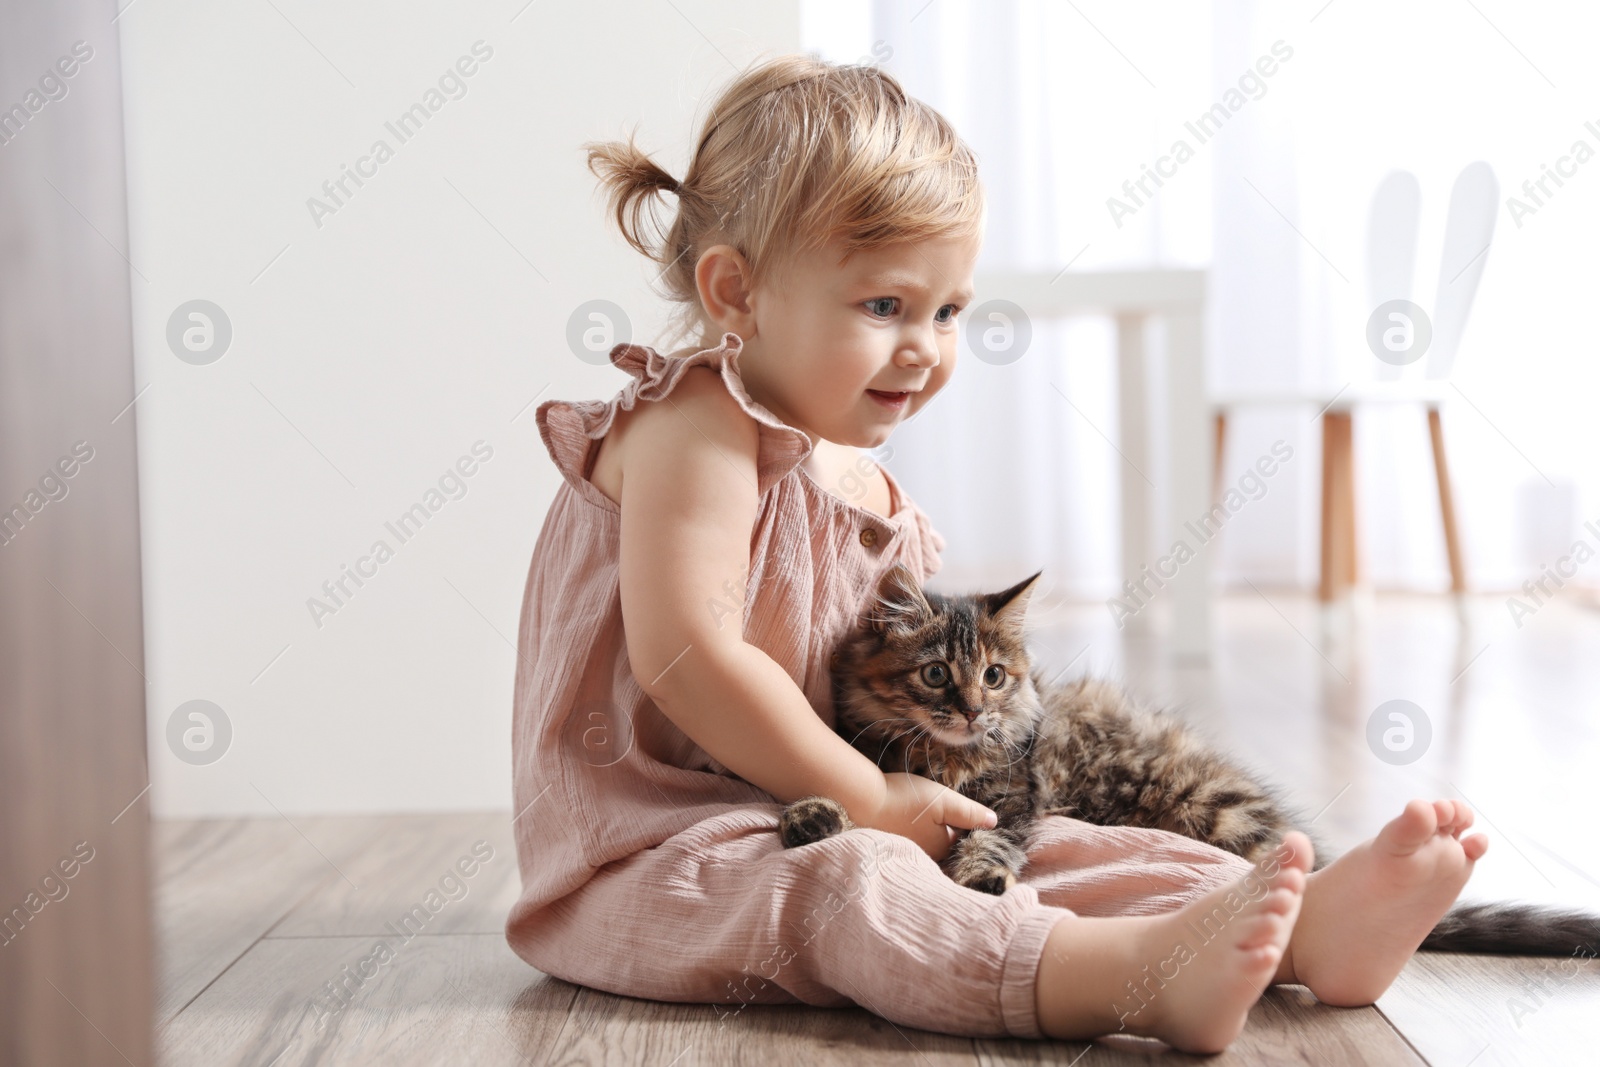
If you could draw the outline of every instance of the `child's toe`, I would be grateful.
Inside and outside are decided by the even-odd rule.
[[[1378,836],[1378,842],[1403,853],[1412,852],[1431,838],[1439,827],[1439,815],[1435,805],[1419,799],[1409,801],[1400,815],[1383,827]]]

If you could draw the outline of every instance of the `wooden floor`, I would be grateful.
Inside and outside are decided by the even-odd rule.
[[[501,927],[519,885],[507,813],[166,822],[156,824],[162,969],[158,1022],[164,1062],[172,1065],[649,1063],[663,1066],[749,1062],[960,1064],[1184,1062],[1190,1058],[1133,1038],[1081,1043],[972,1040],[897,1027],[861,1009],[747,1008],[727,1023],[710,1006],[657,1004],[590,991],[535,972],[509,951]],[[1037,655],[1062,669],[1113,674],[1152,700],[1168,703],[1286,785],[1336,851],[1369,834],[1412,795],[1466,797],[1493,840],[1468,895],[1567,903],[1600,911],[1600,836],[1593,828],[1600,732],[1600,616],[1558,601],[1515,630],[1501,601],[1476,601],[1464,623],[1446,600],[1380,598],[1365,621],[1347,628],[1302,597],[1266,590],[1227,598],[1219,609],[1218,655],[1208,670],[1168,665],[1156,634],[1117,632],[1104,608],[1076,605],[1038,612]],[[1445,1067],[1595,1063],[1600,963],[1420,955],[1375,1008],[1344,1010],[1322,1007],[1301,987],[1275,987],[1253,1010],[1245,1033],[1215,1064],[1436,1064]],[[1366,720],[1381,703],[1400,697],[1422,706],[1433,728],[1428,753],[1408,767],[1383,763],[1367,748]],[[421,932],[406,942],[393,933],[408,913]],[[372,959],[378,938],[398,946],[389,958]],[[342,1002],[327,991],[343,978],[349,991]]]

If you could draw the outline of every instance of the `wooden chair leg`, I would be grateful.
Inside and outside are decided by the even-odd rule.
[[[1355,483],[1355,461],[1353,445],[1353,416],[1349,413],[1344,413],[1342,428],[1342,459],[1343,467],[1342,490],[1344,494],[1341,510],[1344,524],[1342,532],[1343,552],[1345,564],[1344,584],[1346,593],[1354,588],[1360,580],[1360,548],[1357,533],[1357,497]]]
[[[1214,445],[1212,491],[1212,503],[1217,502],[1221,498],[1222,475],[1227,423],[1227,412],[1219,409],[1214,415]]]
[[[1330,603],[1356,583],[1358,572],[1356,549],[1351,415],[1347,412],[1327,412],[1322,417],[1323,456],[1322,461],[1321,570],[1318,599]]]
[[[1428,418],[1447,554],[1451,577],[1451,589],[1453,593],[1465,592],[1466,585],[1451,484],[1446,456],[1440,413],[1437,408],[1428,408]]]
[[[1334,599],[1334,588],[1336,561],[1333,531],[1336,520],[1334,502],[1335,469],[1336,465],[1334,434],[1331,419],[1325,414],[1321,420],[1322,451],[1320,531],[1320,564],[1319,599],[1325,603]]]

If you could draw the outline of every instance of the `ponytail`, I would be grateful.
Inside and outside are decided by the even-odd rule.
[[[684,186],[635,145],[631,135],[628,142],[592,142],[585,144],[588,168],[608,191],[609,207],[623,236],[633,248],[656,262],[664,262],[661,244],[665,238],[653,208],[661,191],[671,192],[680,197],[684,194]],[[647,212],[655,237],[649,242],[643,224]]]

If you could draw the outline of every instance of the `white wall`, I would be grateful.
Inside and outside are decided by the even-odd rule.
[[[639,142],[679,176],[708,94],[756,56],[799,48],[796,5],[697,0],[556,4],[489,3],[215,4],[166,0],[134,6],[119,18],[124,56],[146,616],[150,770],[157,816],[506,807],[510,802],[509,732],[517,620],[529,556],[558,478],[538,437],[530,400],[611,396],[626,375],[579,359],[566,344],[567,319],[585,300],[608,298],[628,310],[635,338],[653,344],[665,310],[648,288],[647,264],[610,230],[578,146],[640,126]],[[231,345],[215,363],[186,363],[167,344],[168,320],[183,303],[211,300],[231,322]],[[203,766],[181,761],[168,741],[168,718],[197,698],[223,708],[233,734],[223,757]],[[394,552],[335,612],[315,620],[307,602],[382,539]],[[383,139],[394,152],[332,213],[315,220],[306,202]],[[478,441],[493,457],[477,465],[458,500],[427,493]],[[478,40],[493,52],[457,90],[425,96]],[[441,505],[404,544],[385,525],[419,502]],[[418,102],[438,107],[406,143],[384,126]]]

